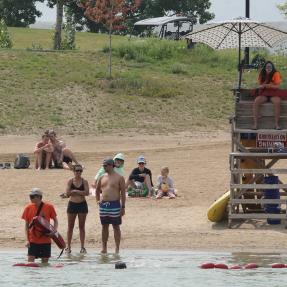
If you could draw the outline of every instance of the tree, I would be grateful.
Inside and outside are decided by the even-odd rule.
[[[285,3],[279,4],[278,3],[277,7],[286,18],[287,16],[287,0]]]
[[[209,0],[177,0],[179,1],[171,0],[142,0],[140,7],[141,14],[141,18],[160,17],[171,13],[175,13],[191,17],[194,21],[194,24],[198,22],[202,24],[214,18],[214,14],[207,11],[210,8],[211,4]]]
[[[136,11],[140,4],[140,0],[127,0],[129,1],[123,0],[83,0],[80,4],[85,10],[84,15],[91,20],[96,22],[101,23],[107,28],[109,35],[109,76],[111,79],[112,71],[112,30],[120,30],[126,28],[123,24],[124,20],[134,11]]]
[[[6,25],[3,19],[1,20],[0,21],[0,48],[12,48],[13,44],[9,33]]]
[[[41,17],[42,13],[36,9],[35,3],[38,2],[44,2],[44,0],[0,0],[0,19],[3,19],[7,26],[16,27],[26,27],[30,25],[31,24],[35,23],[36,19],[36,17]]]
[[[66,50],[74,50],[76,47],[75,42],[75,38],[76,26],[73,12],[71,11],[70,7],[66,6],[65,5],[64,11],[65,9],[65,15],[66,21],[64,25],[64,38],[61,44],[61,49]]]

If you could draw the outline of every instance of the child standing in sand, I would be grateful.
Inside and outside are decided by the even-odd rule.
[[[164,196],[168,196],[170,200],[171,199],[175,198],[175,191],[173,181],[171,177],[169,175],[169,168],[167,167],[162,167],[161,170],[161,175],[158,176],[157,180],[157,184],[158,192],[156,198],[159,199],[163,197]]]

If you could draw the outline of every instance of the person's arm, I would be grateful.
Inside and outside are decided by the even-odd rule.
[[[148,173],[150,177],[151,186],[153,187],[154,185],[153,184],[152,177],[152,173],[150,169],[148,172]]]
[[[34,154],[35,154],[43,150],[43,147],[39,147],[40,143],[37,143],[34,149]]]
[[[100,194],[102,190],[101,189],[101,182],[102,178],[100,178],[97,183],[96,190],[96,200],[98,204],[100,201]]]
[[[58,229],[58,220],[56,215],[53,220],[53,225],[56,230]]]
[[[84,190],[71,190],[71,195],[78,195],[85,196],[89,195],[89,186],[87,180],[85,180],[83,179],[84,186]]]
[[[29,237],[29,224],[26,220],[25,223],[25,232],[26,242],[25,246],[28,247],[30,246]]]
[[[121,175],[120,182],[120,189],[121,205],[121,214],[122,216],[125,215],[125,206],[126,198],[125,185],[125,181],[123,177]]]
[[[65,193],[66,197],[70,197],[71,195],[71,188],[72,180],[74,179],[70,179],[67,184],[66,191]]]

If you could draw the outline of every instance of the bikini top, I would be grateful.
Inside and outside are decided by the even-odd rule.
[[[85,187],[84,189],[84,182],[82,178],[82,182],[80,186],[79,187],[74,185],[73,180],[71,186],[71,190],[77,190],[84,191]]]

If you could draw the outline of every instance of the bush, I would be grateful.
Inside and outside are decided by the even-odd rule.
[[[12,48],[13,44],[9,33],[6,25],[3,19],[2,21],[1,19],[0,24],[0,48]]]
[[[135,40],[131,40],[128,44],[124,44],[114,48],[114,54],[119,57],[129,60],[135,60],[139,62],[151,62],[157,60],[162,60],[174,58],[181,54],[186,53],[186,47],[184,42],[180,41],[172,41],[156,39],[152,38],[153,39]]]

